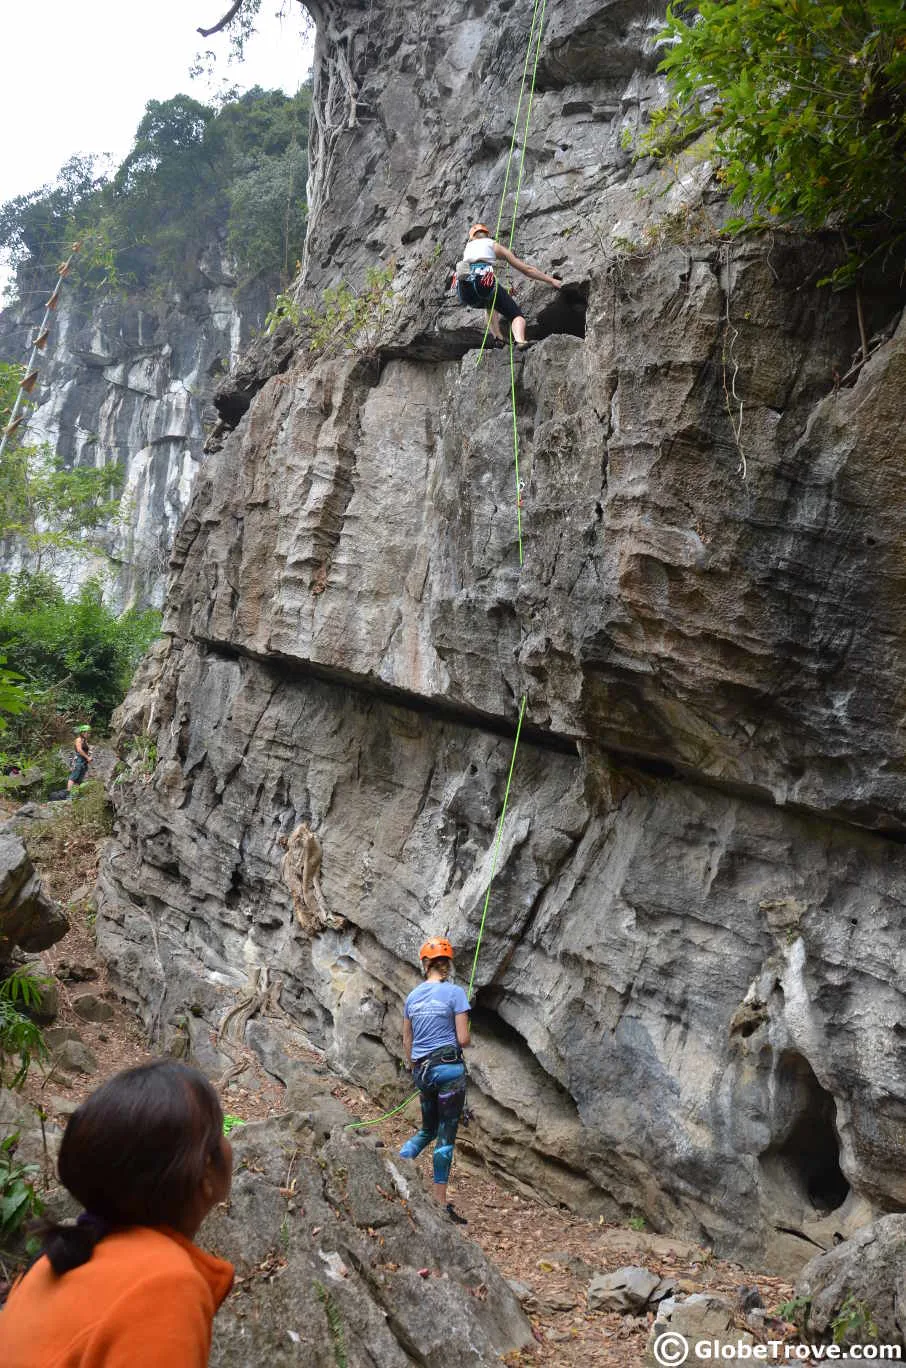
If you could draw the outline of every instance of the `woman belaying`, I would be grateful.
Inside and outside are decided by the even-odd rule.
[[[215,1091],[200,1073],[174,1061],[160,1060],[117,1074],[80,1105],[67,1122],[58,1157],[59,1180],[86,1209],[74,1224],[44,1224],[43,1253],[13,1288],[0,1317],[0,1362],[7,1368],[203,1368],[208,1362],[214,1316],[234,1281],[232,1265],[199,1249],[192,1240],[205,1215],[230,1192],[233,1150],[223,1135],[223,1114]]]
[[[467,1224],[447,1200],[447,1187],[456,1135],[465,1100],[466,1074],[462,1050],[470,1045],[469,1002],[463,989],[448,982],[453,963],[453,947],[446,938],[433,938],[422,944],[419,955],[425,981],[407,996],[404,1008],[403,1042],[406,1059],[421,1095],[422,1127],[399,1151],[403,1158],[416,1158],[433,1139],[435,1143],[433,1154],[434,1196],[454,1223]]]
[[[562,281],[520,260],[507,248],[492,239],[488,228],[483,223],[474,223],[469,232],[469,239],[462,259],[456,266],[456,289],[461,303],[467,306],[485,308],[489,314],[491,335],[499,342],[505,341],[502,327],[503,319],[510,320],[514,342],[521,348],[526,347],[526,320],[518,304],[496,279],[496,264],[498,260],[506,262],[528,278],[538,280],[557,289],[561,288]]]

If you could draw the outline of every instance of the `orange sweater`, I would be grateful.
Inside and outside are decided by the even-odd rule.
[[[58,1277],[43,1256],[14,1287],[0,1316],[0,1363],[5,1368],[205,1368],[209,1357],[213,1316],[231,1288],[233,1265],[206,1253],[184,1237],[167,1228],[134,1227],[102,1238],[88,1262]]]

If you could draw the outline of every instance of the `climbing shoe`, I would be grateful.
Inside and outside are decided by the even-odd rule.
[[[451,1203],[447,1202],[445,1206],[445,1211],[448,1218],[454,1223],[458,1225],[464,1225],[468,1224],[467,1219],[457,1212]]]

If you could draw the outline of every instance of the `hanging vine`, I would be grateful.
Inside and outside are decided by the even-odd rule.
[[[343,135],[356,127],[359,86],[354,74],[356,34],[350,25],[340,30],[325,6],[313,4],[308,6],[318,28],[313,73],[313,89],[309,136],[308,223],[299,286],[307,279],[310,246],[330,197],[338,151]]]

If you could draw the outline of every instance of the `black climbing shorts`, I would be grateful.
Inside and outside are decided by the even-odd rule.
[[[466,306],[489,309],[493,308],[509,321],[524,316],[520,307],[499,282],[486,291],[471,275],[462,276],[457,279],[457,290],[460,302]]]
[[[505,318],[510,321],[523,316],[523,311],[509,293],[498,283],[495,302],[493,308]]]

